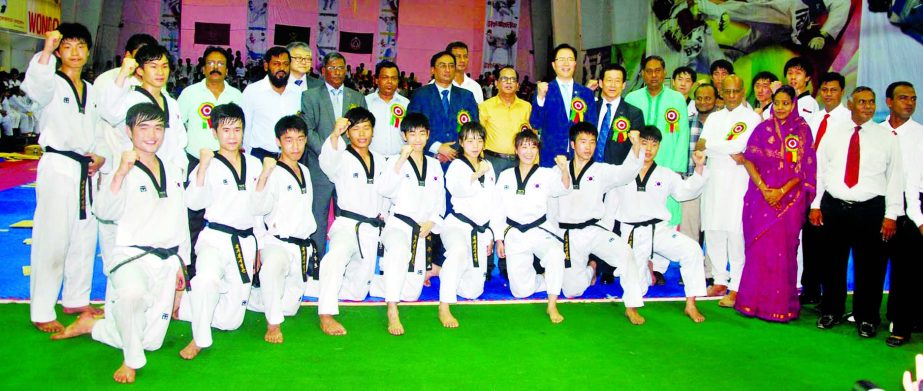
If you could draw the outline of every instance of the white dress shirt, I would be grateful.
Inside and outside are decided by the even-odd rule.
[[[198,158],[199,152],[203,147],[216,151],[219,147],[219,143],[213,136],[209,126],[210,112],[203,106],[210,105],[212,109],[218,105],[229,103],[241,104],[242,93],[225,81],[223,90],[216,100],[212,91],[207,88],[205,79],[184,89],[177,100],[182,120],[188,133],[188,142],[186,148],[186,152]],[[204,114],[207,110],[208,115]]]
[[[395,104],[399,105],[403,108],[405,116],[407,113],[407,108],[409,104],[409,99],[396,93],[393,96],[389,102],[382,100],[377,91],[370,94],[365,97],[367,106],[369,110],[374,116],[376,120],[372,141],[369,147],[374,152],[387,156],[399,154],[400,150],[404,144],[399,126],[393,126],[391,107]]]
[[[261,148],[270,152],[279,152],[279,148],[276,143],[274,131],[276,123],[284,116],[297,114],[301,107],[301,90],[297,89],[286,88],[282,94],[274,92],[267,76],[263,79],[247,86],[242,94],[241,105],[246,119],[243,145],[248,152],[253,148]]]
[[[827,130],[829,130],[833,121],[850,123],[851,119],[851,112],[842,103],[829,112],[824,108],[819,109],[813,116],[810,121],[806,120],[811,130],[813,139],[816,140],[820,125],[826,115],[829,114]]]
[[[453,78],[452,85],[462,88],[471,92],[472,93],[477,104],[481,104],[484,100],[484,96],[482,88],[477,82],[470,78],[466,75],[462,83],[461,84],[457,83]],[[429,84],[433,84],[436,80],[430,80]],[[442,90],[440,88],[440,95]],[[441,94],[440,97],[441,100]]]

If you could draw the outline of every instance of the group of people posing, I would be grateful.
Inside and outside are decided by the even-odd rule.
[[[910,119],[917,98],[910,83],[896,83],[887,91],[893,132],[870,121],[875,109],[874,91],[856,87],[845,110],[840,103],[845,82],[831,73],[821,81],[822,111],[806,89],[812,71],[807,61],[795,58],[784,68],[790,85],[772,85],[772,99],[760,117],[746,101],[742,79],[730,73],[717,84],[696,83],[695,102],[664,85],[666,63],[655,55],[642,60],[645,87],[621,98],[627,74],[619,64],[607,65],[591,89],[573,82],[577,51],[564,43],[553,50],[554,81],[538,83],[532,104],[516,97],[520,75],[511,66],[499,70],[498,95],[484,101],[478,84],[466,76],[468,48],[456,41],[430,59],[433,80],[408,99],[395,94],[400,69],[391,61],[375,65],[377,91],[366,96],[343,86],[346,59],[334,51],[323,58],[322,80],[308,76],[312,52],[303,42],[268,49],[264,61],[267,77],[239,92],[226,83],[227,51],[210,47],[204,53],[203,79],[174,99],[163,91],[170,72],[170,55],[154,38],[141,34],[129,38],[122,66],[100,75],[92,85],[80,77],[92,39],[83,25],[65,23],[47,34],[44,49],[31,60],[21,87],[35,103],[43,155],[38,170],[31,264],[31,321],[58,340],[85,334],[123,351],[124,359],[113,378],[130,383],[146,362],[145,351],[160,348],[171,318],[191,323],[192,339],[179,355],[190,360],[212,344],[212,329],[237,330],[248,309],[266,314],[266,342],[283,343],[282,322],[298,312],[304,295],[318,297],[319,328],[328,335],[346,335],[346,328],[336,320],[339,302],[381,297],[387,302],[387,330],[394,335],[404,335],[398,303],[417,300],[432,277],[439,276],[439,319],[446,328],[460,327],[450,305],[481,296],[494,256],[503,261],[512,296],[522,298],[545,291],[550,322],[563,322],[557,299],[579,297],[599,278],[619,277],[627,319],[638,326],[646,321],[639,311],[648,287],[661,281],[670,262],[679,262],[686,299],[684,314],[696,323],[705,321],[695,298],[723,294],[720,305],[775,322],[798,318],[799,233],[804,226],[805,279],[812,271],[821,284],[803,287],[824,293],[818,327],[830,328],[844,317],[848,250],[854,251],[856,271],[855,317],[860,335],[874,336],[888,256],[897,272],[892,274],[893,339],[901,343],[910,338],[919,290],[904,281],[916,273],[910,249],[919,244],[923,214],[920,207],[921,172],[901,167],[920,167],[920,142],[898,142],[898,134],[919,134],[919,125]],[[97,238],[107,279],[105,310],[88,305]],[[676,229],[699,199],[706,247]],[[56,318],[55,305],[60,291],[64,312],[81,315],[66,329]],[[808,244],[827,246],[819,259],[808,258]],[[711,109],[698,101],[711,88]],[[699,118],[701,133],[691,136]]]

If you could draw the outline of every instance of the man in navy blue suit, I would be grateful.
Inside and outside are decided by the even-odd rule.
[[[557,46],[553,51],[552,67],[557,77],[551,83],[543,82],[538,83],[535,97],[532,102],[533,109],[530,120],[531,124],[540,134],[542,141],[542,148],[540,152],[540,164],[544,167],[554,167],[554,158],[558,155],[570,156],[569,139],[569,128],[576,122],[584,121],[592,123],[597,123],[598,113],[595,104],[593,92],[588,88],[575,82],[573,78],[577,65],[576,58],[576,49],[566,43]]]
[[[414,94],[408,107],[408,112],[418,112],[424,114],[429,120],[431,129],[429,141],[426,146],[426,151],[434,156],[444,164],[454,159],[457,153],[457,138],[458,130],[463,123],[473,121],[478,121],[478,107],[472,93],[462,88],[454,86],[452,82],[455,75],[455,58],[450,52],[442,51],[434,55],[430,61],[431,69],[435,82],[419,88]]]

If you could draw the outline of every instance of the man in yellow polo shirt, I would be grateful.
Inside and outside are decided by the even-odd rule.
[[[478,108],[481,123],[486,128],[486,137],[484,154],[486,159],[491,162],[496,176],[506,169],[514,166],[515,160],[515,153],[514,140],[515,136],[524,126],[528,127],[532,107],[530,103],[519,98],[516,94],[519,88],[518,73],[512,67],[508,66],[501,69],[496,84],[498,95],[484,101]]]

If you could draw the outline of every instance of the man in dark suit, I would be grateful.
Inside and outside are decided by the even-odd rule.
[[[313,197],[313,215],[318,227],[312,238],[316,244],[320,256],[325,253],[329,209],[334,187],[327,177],[321,170],[318,163],[318,157],[324,142],[329,136],[337,119],[342,117],[352,107],[366,107],[366,101],[362,94],[343,85],[346,73],[344,56],[337,52],[329,52],[324,58],[322,71],[324,82],[323,86],[311,88],[302,93],[301,114],[308,127],[308,147],[300,161],[309,168],[312,181]]]
[[[543,82],[538,83],[536,95],[532,102],[532,112],[530,121],[534,129],[538,131],[542,139],[541,160],[541,167],[554,167],[554,158],[558,155],[570,156],[569,129],[576,122],[584,121],[597,124],[597,114],[593,93],[590,89],[575,82],[573,78],[577,65],[576,58],[577,50],[567,44],[561,44],[554,48],[552,66],[557,77],[551,83]]]
[[[431,69],[435,82],[419,88],[414,94],[409,104],[408,111],[423,113],[429,120],[431,128],[426,151],[434,156],[444,164],[454,159],[457,153],[457,138],[458,130],[462,123],[479,120],[477,104],[471,92],[451,84],[455,74],[455,58],[451,53],[443,51],[435,54],[430,61]]]
[[[644,125],[644,117],[640,109],[624,101],[621,95],[625,86],[626,69],[618,64],[609,64],[604,67],[600,80],[601,96],[596,105],[598,118],[596,125],[599,132],[594,160],[618,165],[622,164],[632,146],[627,134],[632,130],[640,130]]]

